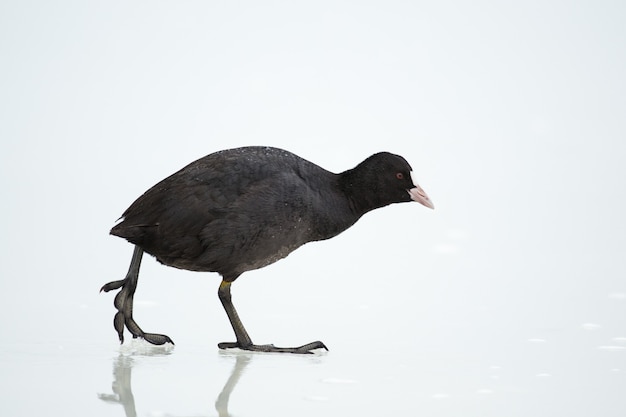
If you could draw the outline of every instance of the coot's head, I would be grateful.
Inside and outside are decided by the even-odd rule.
[[[422,188],[414,182],[411,176],[412,169],[408,162],[401,156],[385,152],[380,152],[368,158],[353,169],[344,173],[352,198],[362,201],[361,207],[366,211],[394,203],[415,201],[429,208],[434,209],[434,205]]]

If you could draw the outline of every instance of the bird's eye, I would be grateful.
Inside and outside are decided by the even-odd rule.
[[[399,172],[397,173],[396,174],[396,178],[400,180],[404,179],[404,174],[400,172]]]

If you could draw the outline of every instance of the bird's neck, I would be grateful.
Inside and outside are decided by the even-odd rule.
[[[372,188],[373,182],[368,181],[357,168],[339,174],[339,187],[348,198],[351,210],[356,216],[360,217],[370,211],[385,205],[378,200],[378,190]]]

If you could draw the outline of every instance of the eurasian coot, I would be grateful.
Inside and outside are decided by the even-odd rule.
[[[174,342],[166,335],[144,332],[132,318],[133,299],[143,252],[147,252],[166,265],[186,270],[219,272],[223,279],[217,292],[236,335],[236,343],[219,343],[221,349],[238,347],[245,350],[273,352],[308,353],[314,349],[327,347],[319,341],[293,348],[281,348],[270,345],[254,345],[240,320],[231,300],[230,285],[244,272],[263,267],[279,260],[307,242],[329,239],[347,229],[368,211],[394,203],[416,201],[429,208],[435,208],[427,195],[411,178],[411,167],[403,157],[385,152],[374,154],[354,168],[339,174],[332,173],[287,151],[269,147],[245,147],[213,153],[190,164],[152,187],[136,200],[123,214],[120,221],[109,233],[126,239],[135,245],[129,271],[124,279],[106,284],[100,290],[106,292],[121,288],[114,301],[117,312],[113,321],[121,342],[125,325],[134,338],[139,337],[157,345]]]

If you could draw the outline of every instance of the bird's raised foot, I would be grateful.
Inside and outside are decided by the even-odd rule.
[[[312,354],[314,349],[324,349],[328,352],[328,349],[322,341],[316,341],[297,347],[277,347],[272,344],[266,345],[257,345],[253,344],[247,345],[242,345],[236,342],[227,342],[219,343],[218,346],[221,349],[227,349],[238,348],[243,350],[259,352],[293,353],[296,354]]]
[[[123,334],[124,326],[128,329],[134,338],[141,338],[154,345],[161,345],[168,343],[174,344],[173,340],[169,336],[162,334],[144,332],[137,324],[131,316],[127,317],[119,310],[114,319],[114,326],[119,336],[120,343],[124,343],[124,338]]]
[[[100,291],[108,292],[112,290],[121,288],[114,301],[114,305],[118,311],[115,315],[113,323],[119,339],[120,343],[124,343],[124,328],[126,327],[132,335],[133,338],[141,338],[154,345],[161,345],[168,343],[175,344],[168,335],[153,333],[147,333],[142,330],[133,319],[132,312],[132,306],[133,302],[132,297],[134,290],[129,290],[127,286],[128,280],[124,280],[114,281],[104,285]]]

